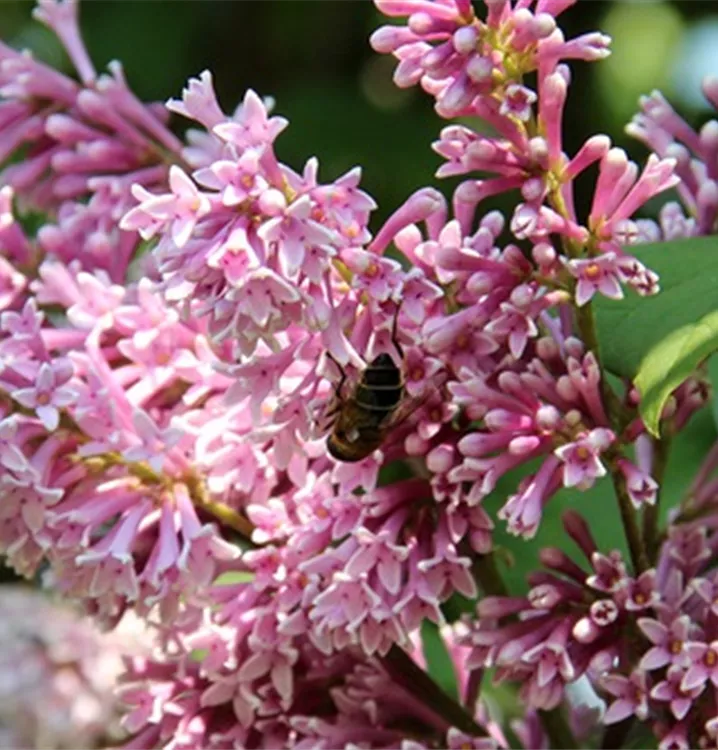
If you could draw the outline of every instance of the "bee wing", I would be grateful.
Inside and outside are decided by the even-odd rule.
[[[394,430],[403,424],[407,419],[418,411],[428,400],[432,392],[429,391],[415,396],[404,398],[393,412],[390,419],[382,426],[388,430]]]
[[[405,395],[386,426],[387,428],[392,430],[398,427],[403,423],[411,416],[419,411],[430,399],[433,395],[437,394],[448,380],[448,376],[439,382],[434,382],[427,386],[419,393],[413,396],[407,396]]]

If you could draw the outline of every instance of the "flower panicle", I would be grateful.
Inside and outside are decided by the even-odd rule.
[[[407,21],[375,31],[372,46],[397,58],[396,84],[423,87],[443,119],[477,116],[492,126],[488,133],[448,122],[432,146],[443,160],[436,176],[462,178],[450,199],[432,187],[419,188],[372,233],[373,199],[362,189],[360,168],[322,182],[315,157],[298,170],[279,160],[274,144],[289,122],[252,89],[231,112],[219,104],[209,70],[190,80],[179,98],[145,105],[132,93],[118,62],[98,74],[81,40],[76,0],[40,0],[34,16],[58,35],[77,73],[74,79],[8,47],[0,46],[0,153],[8,157],[32,143],[26,157],[0,172],[0,492],[0,552],[17,572],[30,578],[41,570],[56,589],[110,628],[132,611],[153,627],[156,651],[127,659],[121,696],[132,747],[501,748],[510,746],[481,691],[485,669],[498,681],[515,683],[526,709],[511,727],[524,747],[592,742],[591,729],[634,719],[648,725],[664,747],[715,744],[716,661],[713,499],[715,456],[710,456],[664,536],[655,528],[644,556],[603,549],[578,511],[564,515],[565,532],[582,553],[579,562],[557,547],[544,547],[524,595],[509,595],[495,576],[494,524],[526,540],[540,534],[545,508],[563,491],[588,513],[592,487],[611,478],[622,494],[624,521],[657,516],[664,456],[638,415],[639,392],[628,382],[620,393],[602,368],[591,312],[595,295],[618,301],[628,287],[643,296],[660,292],[658,275],[631,254],[636,244],[715,229],[713,124],[695,134],[657,93],[646,98],[630,130],[654,150],[642,169],[604,135],[592,136],[571,157],[562,142],[572,62],[604,59],[610,40],[598,32],[566,40],[557,19],[573,0],[487,0],[480,10],[467,0],[375,0],[380,13]],[[661,415],[667,432],[677,432],[710,396],[700,370],[678,386]],[[455,676],[456,699],[432,683],[421,640],[428,631],[443,642]],[[326,436],[351,417],[350,444],[370,434],[372,450],[356,462],[339,462],[327,451]],[[675,187],[690,215],[669,202],[656,223],[638,216],[648,201]],[[596,176],[586,217],[576,212],[575,185],[590,169]],[[486,500],[517,470],[523,471],[493,519]],[[512,212],[485,211],[485,201],[506,191],[516,194]],[[49,217],[34,235],[23,227],[28,206]],[[166,126],[171,113],[193,122],[182,140]],[[452,622],[457,603],[478,600],[475,610]],[[575,699],[580,687],[591,697],[595,710]],[[707,82],[706,96],[717,102],[715,82]]]

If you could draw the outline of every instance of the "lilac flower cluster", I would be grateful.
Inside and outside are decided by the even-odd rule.
[[[661,211],[659,224],[644,219],[641,223],[643,231],[651,240],[668,239],[714,233],[718,214],[718,121],[708,120],[698,133],[675,111],[659,91],[655,91],[650,95],[641,98],[641,111],[626,128],[627,132],[647,145],[655,154],[676,160],[675,172],[680,179],[677,189],[684,207],[673,201],[665,204]],[[706,98],[714,108],[718,108],[718,78],[709,76],[703,81],[703,90]]]
[[[378,10],[407,24],[381,27],[371,38],[376,51],[395,54],[398,86],[422,85],[445,120],[474,115],[491,125],[491,135],[454,122],[443,127],[433,148],[444,160],[436,176],[465,176],[449,202],[434,188],[418,189],[373,235],[368,227],[375,201],[361,189],[359,168],[322,184],[316,158],[297,171],[278,160],[273,144],[288,123],[252,90],[230,115],[220,108],[207,70],[164,107],[140,102],[129,90],[118,63],[98,77],[80,38],[76,1],[41,0],[35,15],[55,31],[75,65],[79,82],[4,46],[0,48],[0,113],[5,157],[26,146],[27,155],[0,173],[0,466],[0,551],[17,573],[30,577],[42,569],[45,581],[110,627],[131,610],[153,625],[158,652],[130,660],[121,693],[132,747],[508,748],[502,728],[481,695],[486,670],[519,689],[527,710],[511,727],[525,747],[547,747],[567,736],[587,743],[592,715],[571,694],[579,682],[608,702],[603,724],[637,718],[667,747],[716,742],[716,647],[712,532],[701,525],[711,515],[716,457],[710,456],[691,498],[660,537],[655,510],[662,471],[658,449],[637,412],[637,390],[614,391],[602,366],[591,307],[594,296],[622,299],[625,286],[642,296],[658,293],[658,276],[628,251],[638,242],[713,232],[718,208],[716,124],[694,133],[657,93],[648,98],[630,129],[654,150],[642,169],[604,135],[593,136],[572,156],[565,152],[561,135],[572,60],[597,61],[608,55],[608,38],[596,32],[566,41],[556,19],[574,0],[485,0],[481,15],[468,0],[376,0]],[[561,489],[581,493],[600,481],[613,481],[628,539],[630,558],[600,550],[578,512],[567,515],[566,530],[588,560],[588,572],[557,548],[545,548],[525,596],[508,596],[494,564],[491,518],[482,502],[515,469],[524,474],[497,514],[511,533],[528,539],[540,533],[544,508]],[[349,407],[366,419],[355,391],[380,354],[392,360],[403,383],[378,447],[353,463],[329,455],[326,438]],[[457,701],[442,692],[429,676],[419,633],[436,625],[455,669]],[[662,418],[675,434],[709,398],[699,374],[677,388]],[[645,203],[675,186],[692,219],[669,203],[657,223],[636,216]],[[597,174],[587,217],[575,211],[575,183],[592,167]],[[483,209],[485,200],[504,192],[517,198],[511,217]],[[475,615],[449,623],[451,605],[482,592]],[[21,222],[28,207],[48,215],[46,224],[30,237]],[[170,112],[194,122],[182,141],[166,127]]]
[[[608,704],[602,722],[608,726],[632,717],[648,723],[663,748],[714,747],[717,734],[715,712],[718,682],[718,643],[715,630],[716,574],[710,566],[716,550],[713,529],[693,520],[670,528],[655,567],[633,576],[619,552],[600,553],[584,519],[570,511],[564,518],[566,530],[588,560],[588,572],[557,548],[544,548],[540,556],[547,570],[531,574],[529,591],[525,597],[486,597],[478,604],[478,620],[472,621],[458,642],[473,649],[466,663],[469,669],[496,667],[496,680],[520,680],[522,700],[537,708],[553,709],[564,699],[565,687],[586,675]]]

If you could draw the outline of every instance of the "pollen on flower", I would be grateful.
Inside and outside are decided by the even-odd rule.
[[[419,382],[423,380],[425,376],[425,372],[424,368],[420,367],[415,367],[417,368],[413,368],[409,374],[409,379],[414,382]]]
[[[681,653],[683,649],[683,641],[677,639],[673,639],[670,644],[669,649],[672,654],[676,655]]]
[[[577,458],[582,461],[586,461],[590,458],[592,454],[590,450],[586,446],[580,445],[576,449],[575,453]]]
[[[704,662],[706,666],[713,667],[718,663],[718,653],[712,649],[708,649],[704,657]]]
[[[50,394],[45,392],[40,392],[37,396],[36,400],[38,405],[43,406],[48,405],[51,400]]]
[[[379,273],[379,266],[374,262],[370,262],[367,267],[365,271],[365,275],[371,278],[377,277]]]
[[[601,269],[599,265],[595,263],[591,263],[585,267],[584,272],[585,277],[592,280],[600,277],[602,273]]]

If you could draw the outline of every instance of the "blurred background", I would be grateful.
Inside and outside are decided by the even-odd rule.
[[[413,190],[431,183],[449,193],[454,182],[439,184],[432,176],[441,161],[429,146],[445,123],[434,114],[431,101],[420,89],[398,90],[392,83],[393,57],[374,54],[367,41],[372,31],[384,22],[369,0],[86,0],[81,6],[81,25],[91,54],[99,70],[114,58],[122,61],[131,87],[146,101],[179,96],[187,78],[210,68],[224,110],[232,111],[248,87],[277,99],[276,111],[291,122],[276,144],[280,159],[299,170],[310,155],[320,158],[322,181],[329,181],[359,163],[364,169],[363,186],[381,206],[371,222],[374,230]],[[565,147],[570,154],[589,136],[603,131],[641,162],[646,149],[624,136],[623,128],[637,108],[638,96],[658,87],[692,124],[699,125],[711,115],[700,93],[700,79],[709,72],[718,73],[718,3],[687,0],[649,2],[582,0],[559,18],[567,37],[598,29],[613,37],[613,55],[598,64],[575,63],[566,116]],[[574,504],[589,516],[598,539],[612,546],[622,546],[615,501],[606,482],[587,495],[566,492],[550,503],[540,539],[543,544],[562,543],[559,516],[562,507]],[[52,33],[31,19],[32,1],[4,0],[0,4],[0,38],[14,47],[30,47],[42,60],[69,71],[67,58]],[[677,443],[668,470],[665,508],[670,507],[716,435],[710,412],[704,409]],[[514,589],[521,589],[525,572],[535,566],[538,542],[527,544],[499,533],[509,580]],[[492,501],[498,508],[516,487],[516,477],[503,480]],[[489,206],[510,209],[516,196],[505,196]],[[590,195],[577,202],[585,206]]]

